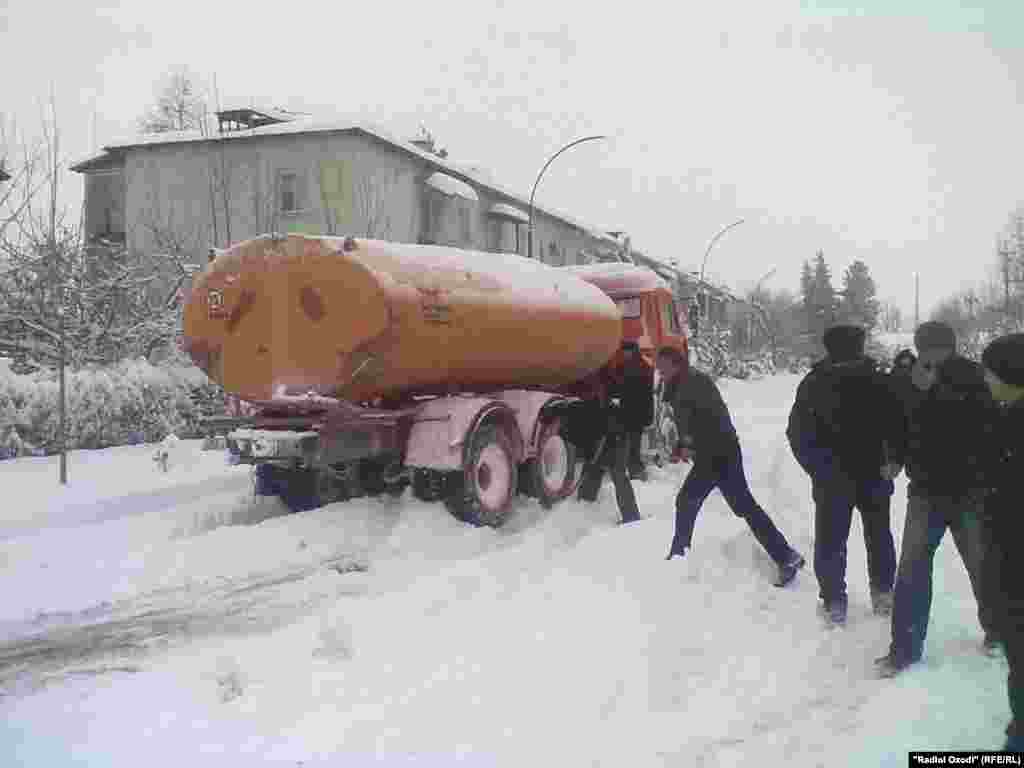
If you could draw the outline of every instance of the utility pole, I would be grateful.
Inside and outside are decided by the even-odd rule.
[[[920,323],[919,300],[919,279],[920,275],[918,271],[915,274],[915,331]]]

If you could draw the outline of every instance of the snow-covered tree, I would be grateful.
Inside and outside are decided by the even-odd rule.
[[[194,77],[184,68],[165,75],[158,85],[155,97],[155,102],[139,120],[139,130],[144,133],[158,133],[174,131],[200,130],[205,128],[206,112],[206,103],[199,90]]]

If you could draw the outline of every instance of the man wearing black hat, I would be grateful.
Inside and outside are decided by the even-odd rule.
[[[616,498],[623,524],[640,521],[640,517],[634,491],[628,473],[628,456],[629,448],[622,408],[611,396],[611,383],[606,371],[602,371],[590,382],[592,387],[588,397],[584,398],[586,411],[584,416],[590,435],[590,459],[584,467],[576,498],[582,501],[595,502],[598,497],[606,469],[610,471],[614,485]]]
[[[1008,739],[1004,749],[1008,751],[1024,751],[1024,560],[1020,556],[1018,544],[1024,531],[1024,522],[1021,518],[1021,500],[1024,496],[1024,332],[996,338],[985,350],[982,356],[985,377],[994,398],[1000,405],[1000,414],[996,427],[996,444],[998,448],[998,462],[991,476],[991,492],[986,501],[986,513],[990,521],[992,537],[985,554],[982,583],[986,598],[993,601],[992,606],[1009,667],[1008,692],[1012,720],[1007,731]]]
[[[813,366],[798,388],[786,434],[795,457],[812,480],[815,509],[815,573],[818,580],[822,614],[831,625],[845,624],[849,599],[846,590],[847,546],[854,507],[860,511],[867,553],[872,604],[875,614],[888,615],[891,611],[896,565],[895,546],[890,525],[890,505],[894,479],[903,466],[904,424],[900,402],[889,382],[865,353],[865,329],[851,325],[836,325],[825,332],[823,339],[828,357]]]
[[[622,344],[624,359],[621,387],[619,391],[622,415],[628,449],[628,469],[632,480],[646,480],[647,476],[641,452],[643,430],[653,422],[654,414],[654,405],[653,392],[654,382],[653,369],[643,360],[638,343],[634,341],[627,341]]]
[[[985,633],[985,646],[997,643],[992,607],[982,587],[981,569],[984,556],[984,498],[996,457],[993,446],[993,430],[997,412],[980,366],[956,354],[956,336],[950,325],[932,321],[919,325],[914,340],[920,356],[912,374],[914,394],[908,410],[907,459],[906,469],[909,480],[908,503],[895,591],[889,654],[877,660],[881,675],[889,678],[922,658],[932,599],[932,568],[935,553],[947,529],[951,531],[956,546],[967,569],[979,609],[979,621]]]

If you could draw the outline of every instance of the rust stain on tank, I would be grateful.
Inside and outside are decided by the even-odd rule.
[[[326,314],[323,301],[318,292],[311,286],[306,285],[300,292],[300,303],[303,311],[308,318],[314,322],[319,322]]]
[[[242,318],[251,310],[255,303],[255,292],[250,289],[246,289],[242,293],[238,303],[231,312],[226,324],[226,328],[229,333],[233,333],[237,327]]]

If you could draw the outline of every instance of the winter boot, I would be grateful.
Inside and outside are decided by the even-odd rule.
[[[892,650],[885,655],[875,660],[875,664],[880,678],[892,678],[896,676],[912,664],[914,661]]]
[[[827,626],[832,627],[845,626],[847,618],[847,611],[848,605],[846,600],[833,600],[835,601],[825,602],[819,605],[819,611],[825,620]]]
[[[1015,721],[1012,721],[1007,728],[1007,740],[1002,751],[1017,752],[1024,751],[1024,734],[1020,733],[1016,725]]]
[[[648,480],[648,474],[645,466],[641,465],[635,465],[629,468],[630,479],[632,480],[644,482]]]
[[[878,616],[887,617],[891,616],[894,602],[894,593],[891,591],[872,591],[871,595],[872,607],[874,615]]]
[[[987,632],[984,638],[982,646],[983,652],[989,656],[997,656],[1002,649],[1002,643],[999,637],[990,632]]]
[[[794,550],[784,562],[778,565],[779,569],[778,578],[774,585],[777,587],[784,587],[791,583],[795,578],[798,572],[805,566],[806,562],[804,557]]]
[[[685,547],[673,540],[671,547],[666,560],[671,560],[672,558],[677,556],[681,558],[685,556],[686,552],[686,547]]]

